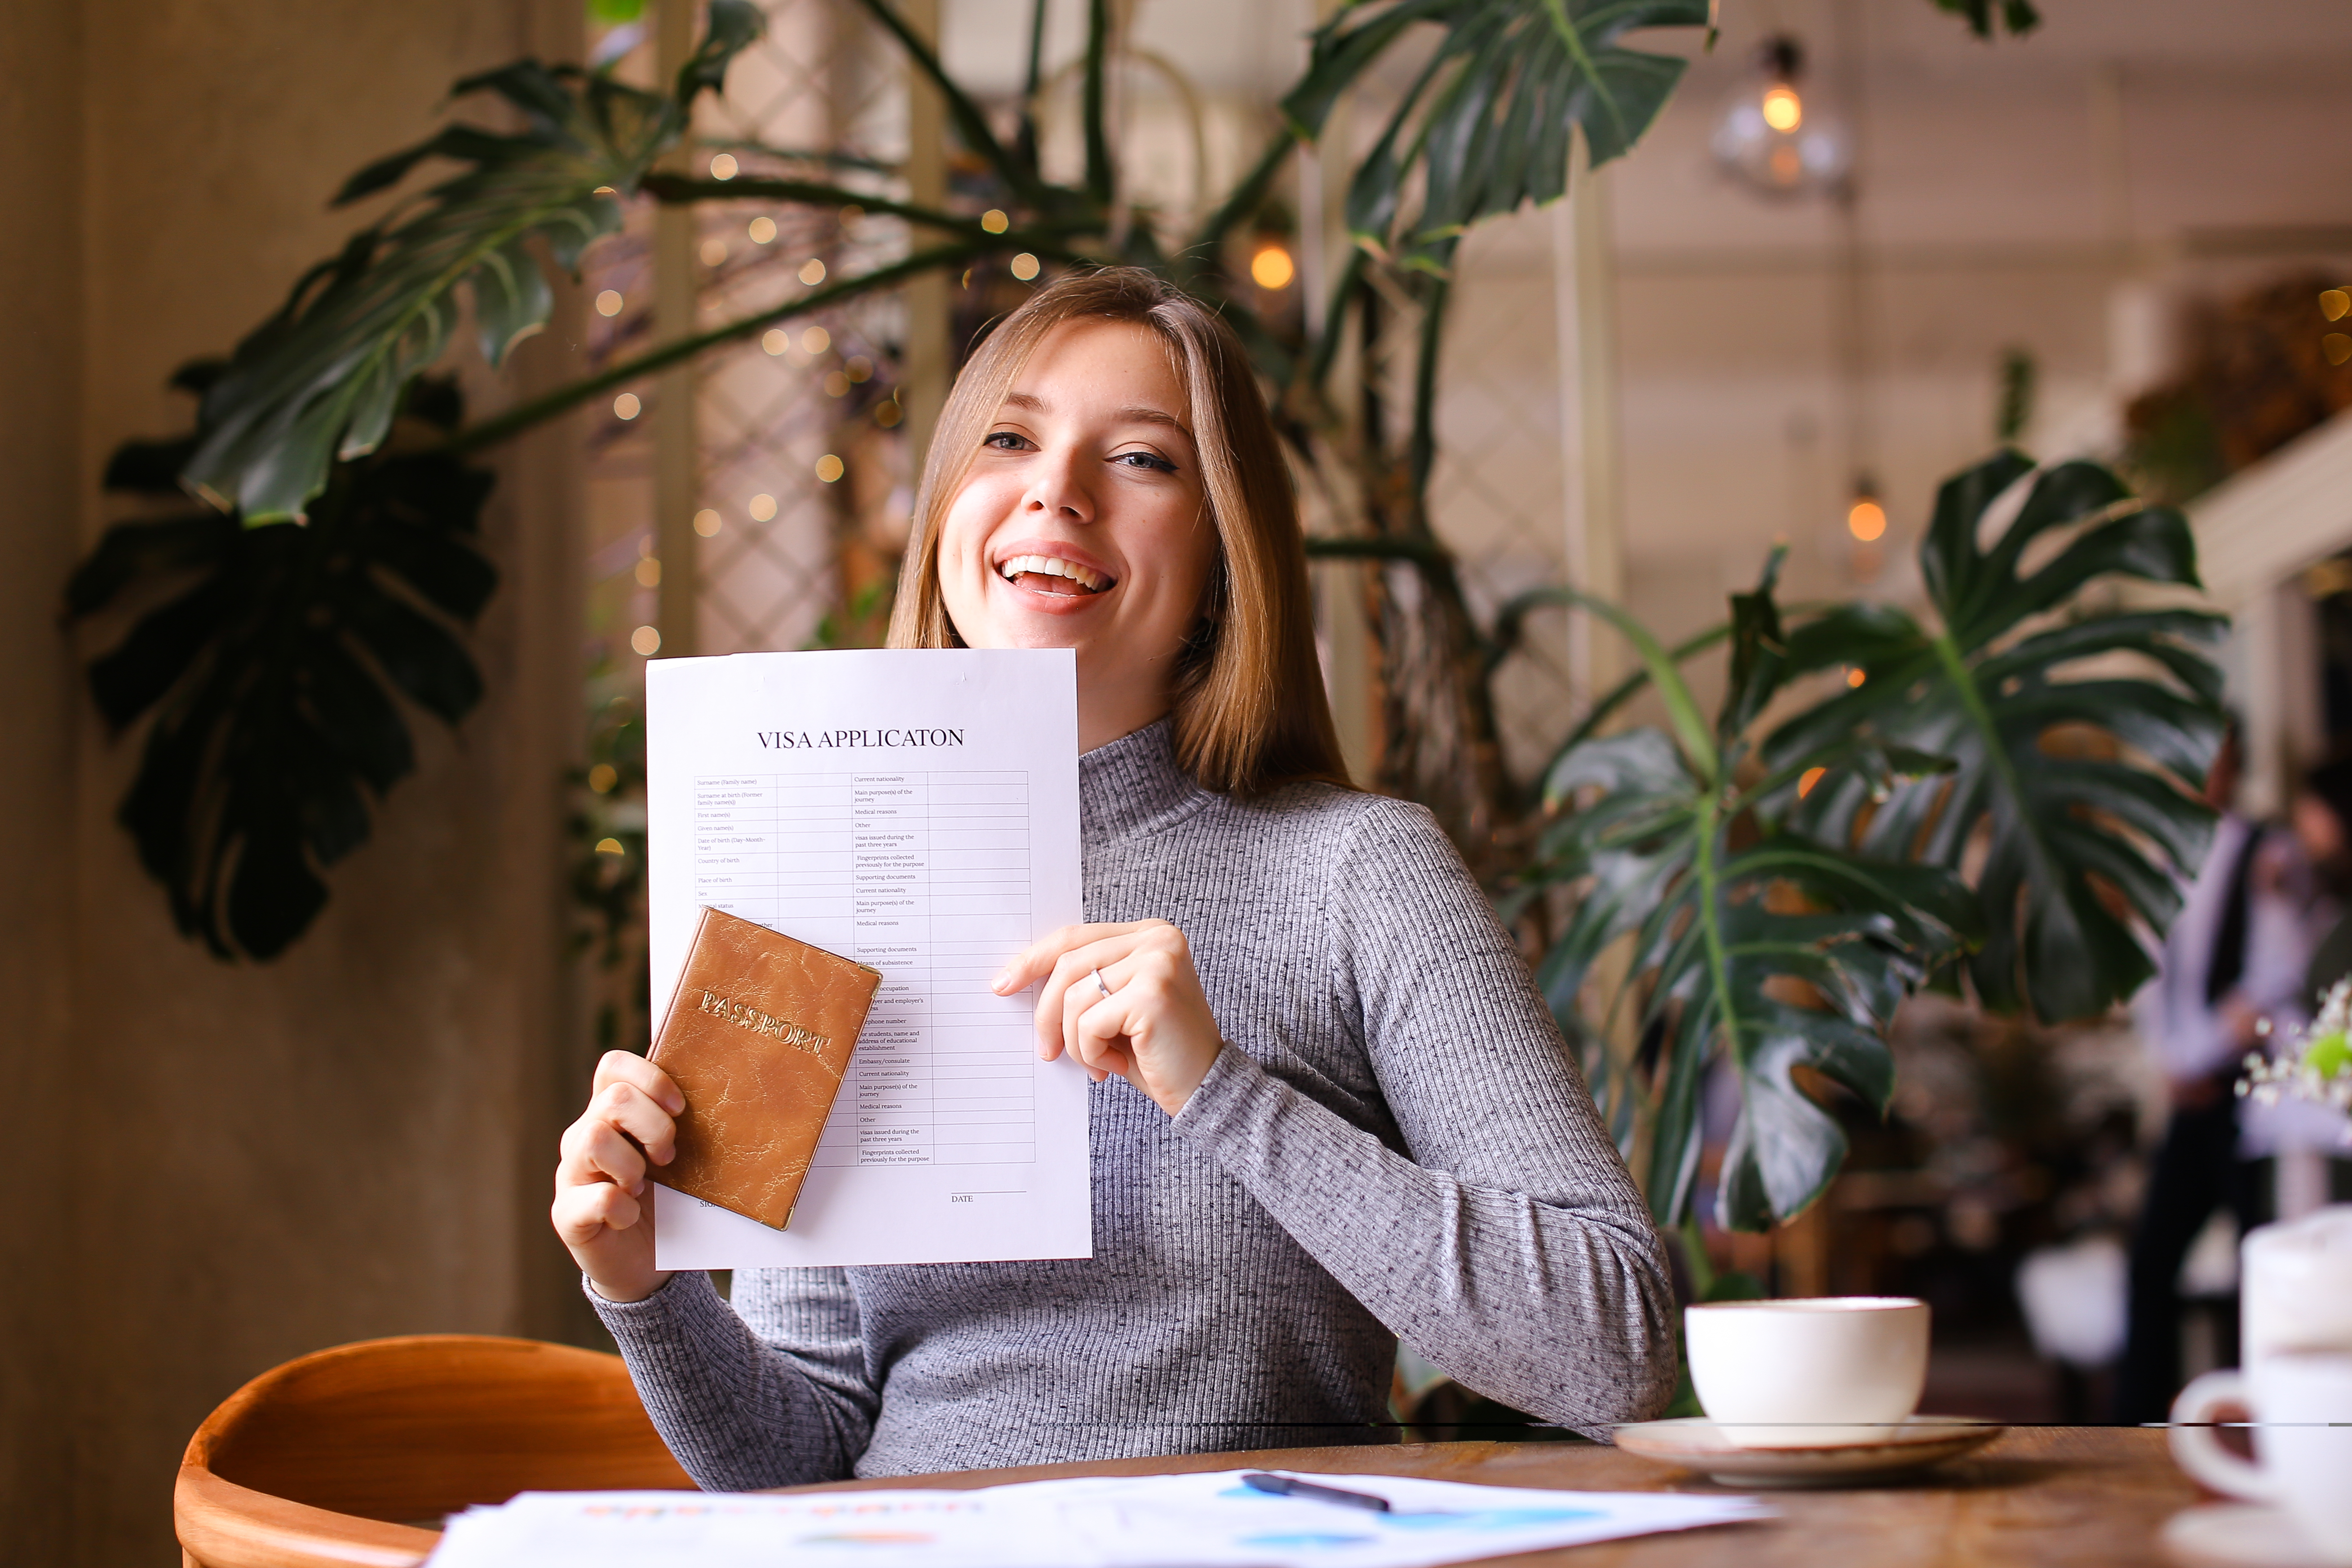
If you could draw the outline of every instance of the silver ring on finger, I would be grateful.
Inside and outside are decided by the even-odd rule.
[[[1113,994],[1112,991],[1105,980],[1100,968],[1097,967],[1092,972],[1092,975],[1103,998],[1108,999]]]

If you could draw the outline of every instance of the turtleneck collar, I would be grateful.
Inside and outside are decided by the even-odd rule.
[[[1157,833],[1197,811],[1213,797],[1182,771],[1173,755],[1172,720],[1163,719],[1079,756],[1079,783],[1082,830],[1089,844]]]

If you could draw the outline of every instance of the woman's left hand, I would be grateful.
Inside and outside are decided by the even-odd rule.
[[[1052,1060],[1066,1050],[1097,1083],[1114,1072],[1139,1089],[1171,1116],[1181,1110],[1223,1047],[1182,932],[1166,921],[1063,927],[1018,954],[992,984],[997,994],[1009,994],[1043,977],[1035,1016],[1039,1058]]]

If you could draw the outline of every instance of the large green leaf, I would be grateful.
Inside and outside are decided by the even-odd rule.
[[[1938,9],[1962,16],[1976,37],[1990,40],[2002,25],[2013,37],[2021,36],[2038,27],[2041,17],[2030,0],[2000,0],[1996,12],[1996,0],[1931,0]]]
[[[2138,504],[2109,469],[2078,461],[2039,471],[2022,454],[2004,451],[1944,484],[1919,554],[1934,625],[1886,605],[1846,605],[1794,628],[1788,638],[1792,669],[1852,667],[1864,679],[1785,722],[1765,746],[1775,766],[1853,735],[1942,755],[1957,764],[1951,777],[1882,786],[1834,765],[1795,807],[1796,821],[1825,841],[1953,869],[1970,863],[1990,936],[1967,964],[1971,985],[1986,1006],[2057,1020],[2089,1016],[2130,994],[2153,971],[2134,921],[2160,934],[2179,906],[2179,880],[2201,862],[2212,815],[2195,796],[2221,732],[2221,672],[2199,649],[2226,630],[2222,618],[2194,610],[2104,608],[2083,602],[2084,587],[2113,577],[2195,588],[2194,541],[2178,511]],[[1989,507],[2030,477],[2021,508],[1990,546],[1981,538]],[[2030,551],[2048,558],[2025,571]]]
[[[547,321],[553,298],[539,255],[575,276],[583,247],[620,225],[619,202],[686,129],[693,96],[719,84],[728,62],[765,24],[749,0],[710,0],[709,34],[668,97],[646,93],[607,78],[527,60],[457,82],[456,93],[491,92],[520,112],[526,129],[510,136],[460,124],[360,171],[336,197],[340,205],[392,186],[429,157],[472,165],[352,239],[341,253],[299,279],[281,310],[247,337],[205,400],[203,441],[185,468],[183,481],[223,510],[239,510],[249,527],[299,517],[326,486],[331,464],[376,450],[411,380],[440,357],[460,324],[460,289],[469,293],[481,350],[492,363]]]
[[[1547,782],[1550,802],[1567,812],[1547,833],[1525,879],[1529,889],[1567,884],[1576,895],[1569,922],[1538,967],[1538,983],[1570,1036],[1587,1035],[1578,996],[1609,949],[1631,937],[1630,972],[1614,994],[1653,1059],[1627,1062],[1601,1043],[1621,1027],[1611,1019],[1586,1050],[1590,1077],[1622,1148],[1647,1151],[1642,1184],[1662,1225],[1680,1220],[1700,1163],[1699,1094],[1709,1062],[1727,1056],[1739,1074],[1743,1109],[1722,1172],[1718,1210],[1725,1223],[1750,1229],[1791,1216],[1816,1198],[1843,1161],[1845,1138],[1797,1072],[1808,1068],[1883,1110],[1894,1083],[1885,1033],[1901,997],[1976,935],[1977,910],[1966,889],[1947,871],[1825,847],[1780,827],[1759,810],[1807,768],[1834,764],[1885,779],[1940,763],[1855,739],[1741,786],[1749,723],[1778,688],[1788,661],[1771,592],[1778,555],[1757,593],[1734,597],[1729,693],[1711,732],[1669,653],[1612,607],[1572,595],[1629,633],[1674,721],[1673,731],[1646,727],[1580,742],[1562,755]]]
[[[482,681],[456,629],[481,611],[497,577],[472,541],[492,476],[439,450],[383,454],[335,465],[306,529],[288,522],[248,530],[235,515],[208,510],[119,525],[108,532],[68,584],[68,609],[79,617],[152,603],[89,671],[99,709],[119,731],[151,715],[139,769],[119,812],[148,871],[165,885],[177,926],[223,957],[273,958],[307,928],[328,899],[322,873],[370,835],[370,803],[414,768],[414,746],[397,699],[404,697],[454,724],[479,700]],[[178,494],[174,479],[198,438],[127,446],[109,465],[108,489],[153,497]],[[461,412],[453,388],[427,379],[414,384],[403,407],[430,436],[454,428]],[[209,374],[183,373],[182,385],[200,391]]]
[[[1423,26],[1443,29],[1432,54],[1350,184],[1346,216],[1358,242],[1406,266],[1444,271],[1454,240],[1483,217],[1554,200],[1567,190],[1573,126],[1581,125],[1594,166],[1629,152],[1671,95],[1685,67],[1681,59],[1625,48],[1617,40],[1633,28],[1707,26],[1708,0],[1358,0],[1316,31],[1307,73],[1283,101],[1286,113],[1302,137],[1318,136],[1337,100],[1399,41]]]
[[[1044,184],[1032,163],[1007,148],[992,132],[986,110],[944,68],[934,47],[920,37],[898,13],[892,0],[857,0],[857,4],[888,32],[914,67],[940,94],[948,119],[969,151],[983,161],[1022,204],[1034,207],[1058,207],[1070,193]],[[1090,48],[1099,48],[1099,32],[1108,19],[1090,15]]]

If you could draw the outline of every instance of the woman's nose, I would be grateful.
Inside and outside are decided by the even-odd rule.
[[[1076,468],[1078,459],[1074,452],[1047,452],[1035,466],[1022,506],[1026,512],[1080,522],[1091,521],[1095,511],[1091,498],[1082,482]]]

